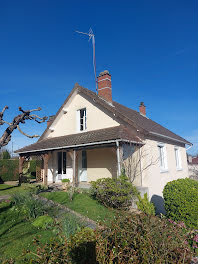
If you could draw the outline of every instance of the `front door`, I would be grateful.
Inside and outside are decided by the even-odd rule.
[[[83,150],[83,151],[80,152],[78,162],[78,170],[79,182],[87,182],[87,152]]]

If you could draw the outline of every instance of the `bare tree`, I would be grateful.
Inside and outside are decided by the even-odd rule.
[[[41,117],[35,114],[32,114],[32,112],[39,111],[42,109],[40,107],[36,109],[28,110],[24,110],[20,107],[19,106],[19,111],[22,113],[14,117],[14,118],[12,122],[8,122],[4,120],[4,112],[9,108],[6,105],[0,113],[0,125],[4,125],[4,124],[8,125],[8,126],[1,137],[0,138],[0,149],[8,144],[11,139],[11,135],[15,129],[18,129],[20,133],[26,136],[27,137],[31,138],[40,137],[37,135],[29,135],[21,130],[20,126],[18,125],[23,124],[28,120],[33,120],[38,123],[41,123],[46,121],[47,119],[47,117]]]
[[[142,182],[142,173],[148,169],[150,167],[157,164],[159,161],[159,157],[154,158],[151,153],[150,150],[146,150],[143,146],[141,147],[133,147],[129,144],[127,149],[123,150],[121,162],[123,168],[126,174],[130,181],[131,182],[133,183],[135,179],[139,178]]]

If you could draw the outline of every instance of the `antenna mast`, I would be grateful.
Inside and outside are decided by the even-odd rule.
[[[95,35],[94,35],[92,30],[91,27],[88,33],[86,33],[78,31],[74,31],[80,34],[88,35],[89,37],[89,42],[92,38],[93,53],[93,65],[95,78],[96,92],[98,91],[97,84],[96,69],[96,65],[95,50]]]

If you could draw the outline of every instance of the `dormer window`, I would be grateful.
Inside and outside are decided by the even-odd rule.
[[[87,129],[87,125],[86,114],[86,108],[84,108],[77,111],[77,127],[78,131],[83,131]]]

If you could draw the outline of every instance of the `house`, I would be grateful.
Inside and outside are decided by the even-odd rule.
[[[188,155],[187,156],[188,164],[189,176],[191,179],[195,179],[198,180],[198,156],[192,157],[194,156]]]
[[[111,74],[107,71],[103,71],[98,77],[98,93],[89,90],[76,83],[70,94],[60,108],[55,116],[51,116],[46,129],[38,141],[38,142],[18,150],[20,158],[20,172],[25,158],[34,155],[40,156],[43,161],[43,174],[42,179],[44,184],[61,182],[61,179],[68,178],[76,186],[88,186],[91,181],[106,177],[119,177],[123,168],[131,180],[140,190],[147,191],[151,200],[162,199],[162,192],[166,183],[175,179],[188,177],[188,168],[186,156],[186,146],[192,144],[159,124],[151,120],[146,114],[146,108],[143,102],[140,103],[139,112],[126,107],[112,100]]]

